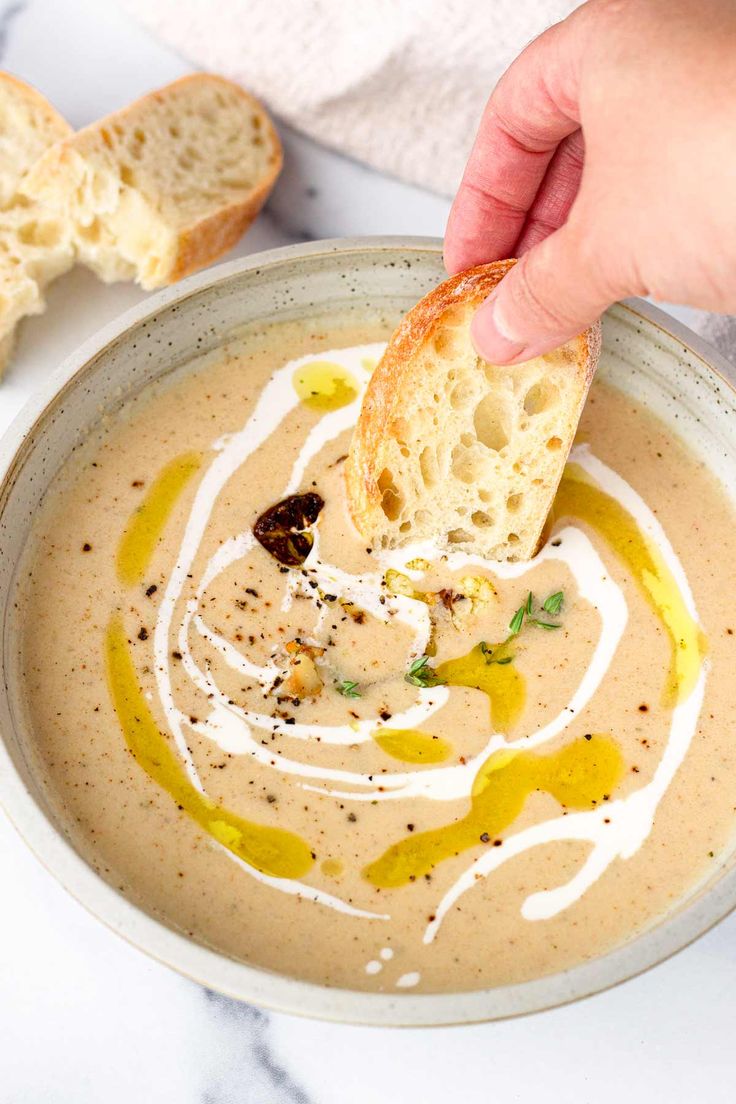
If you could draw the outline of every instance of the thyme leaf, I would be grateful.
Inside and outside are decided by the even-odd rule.
[[[347,698],[356,699],[362,697],[361,692],[357,689],[359,684],[355,681],[345,680],[335,685],[338,693]]]
[[[560,612],[564,601],[564,591],[559,591],[550,595],[543,603],[542,608],[545,612],[553,616],[557,616]]]
[[[405,680],[411,684],[422,688],[426,688],[444,684],[445,680],[439,678],[433,668],[428,666],[429,658],[426,654],[413,661],[405,675]]]
[[[526,605],[522,605],[515,613],[510,622],[508,627],[511,635],[513,636],[518,634],[522,627],[526,610]]]

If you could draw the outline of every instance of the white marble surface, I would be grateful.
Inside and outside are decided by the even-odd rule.
[[[736,1098],[733,1024],[736,1018],[736,918],[731,918],[691,948],[642,978],[575,1006],[513,1022],[451,1029],[389,1031],[320,1024],[262,1012],[207,992],[148,959],[113,936],[75,903],[34,860],[0,813],[0,1104],[126,1104],[136,1101],[188,1104],[366,1104],[520,1102],[616,1102],[731,1102]],[[108,0],[0,0],[0,65],[37,84],[77,126],[186,71],[186,64],[155,44]],[[287,168],[266,212],[239,248],[245,253],[305,238],[361,233],[442,233],[448,204],[444,200],[393,182],[287,133]],[[52,290],[47,316],[24,331],[15,362],[0,390],[0,430],[7,424],[36,383],[86,336],[143,295],[127,285],[107,288],[79,271]]]

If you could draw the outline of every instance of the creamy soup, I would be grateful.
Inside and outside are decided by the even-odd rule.
[[[47,497],[27,553],[18,596],[21,668],[39,771],[73,843],[109,883],[178,930],[237,959],[328,985],[388,992],[472,989],[538,977],[599,955],[645,929],[702,884],[732,839],[736,761],[733,750],[736,520],[720,486],[662,423],[602,382],[592,390],[543,546],[532,563],[497,565],[427,544],[384,553],[367,548],[347,517],[342,468],[364,387],[395,319],[370,317],[360,326],[341,321],[254,329],[138,395],[78,449]]]

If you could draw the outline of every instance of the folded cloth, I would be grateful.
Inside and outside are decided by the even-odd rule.
[[[260,96],[280,118],[319,141],[404,180],[446,195],[455,193],[484,104],[495,82],[520,50],[535,36],[578,6],[575,0],[364,0],[190,0],[120,0],[123,6],[159,37],[198,66],[229,76]]]

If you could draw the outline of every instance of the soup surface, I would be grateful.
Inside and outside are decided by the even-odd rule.
[[[424,544],[388,553],[368,550],[347,518],[342,469],[363,388],[395,319],[375,316],[362,323],[289,323],[253,330],[136,396],[80,448],[58,478],[37,521],[18,588],[20,665],[39,771],[74,844],[110,883],[176,928],[235,958],[328,985],[394,992],[470,989],[535,978],[600,954],[651,925],[706,878],[731,840],[736,760],[733,749],[735,610],[736,522],[720,486],[662,423],[602,382],[592,389],[543,548],[531,563],[496,565]]]

